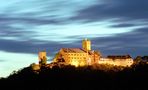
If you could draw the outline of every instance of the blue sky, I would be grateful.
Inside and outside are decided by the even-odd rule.
[[[148,47],[148,25],[147,27],[148,21],[148,11],[147,0],[43,0],[12,0],[8,2],[7,0],[0,0],[0,45],[0,76],[8,76],[13,70],[17,70],[29,65],[32,63],[38,63],[38,56],[37,58],[38,51],[46,50],[48,54],[49,61],[59,49],[63,47],[81,47],[81,40],[85,38],[89,38],[92,42],[92,48],[101,52],[104,56],[108,55],[119,54],[129,54],[133,57],[140,55],[147,55],[148,51],[147,49]]]

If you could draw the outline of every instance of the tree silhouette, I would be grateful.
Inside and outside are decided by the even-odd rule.
[[[145,63],[140,63],[129,67],[121,67],[109,65],[96,65],[92,66],[76,67],[70,65],[66,65],[62,67],[60,67],[57,65],[52,68],[44,67],[40,69],[39,73],[34,72],[32,69],[31,65],[28,67],[26,67],[12,74],[6,78],[1,78],[0,80],[0,84],[1,88],[9,89],[10,86],[11,88],[12,89],[22,89],[29,90],[27,89],[38,90],[55,90],[59,89],[69,90],[73,89],[76,90],[84,90],[88,89],[90,90],[94,89],[98,90],[102,89],[106,90],[107,89],[114,89],[119,90],[124,89],[139,89],[141,90],[146,88],[147,90],[147,83],[144,83],[148,81],[148,65]]]

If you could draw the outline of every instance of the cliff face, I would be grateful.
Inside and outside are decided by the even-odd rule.
[[[136,88],[142,89],[147,87],[145,81],[148,81],[148,77],[147,79],[148,73],[148,65],[144,63],[141,63],[137,65],[134,65],[131,67],[130,68],[114,67],[106,65],[107,66],[95,66],[79,67],[75,68],[74,66],[65,66],[61,67],[55,66],[51,69],[51,68],[40,67],[42,68],[37,72],[34,72],[31,67],[28,67],[21,70],[17,72],[14,72],[13,74],[6,78],[0,79],[0,84],[1,88],[2,88],[9,89],[7,88],[16,89],[27,89],[39,90],[37,89],[45,90],[55,89],[54,90],[60,89],[61,90],[66,89],[70,90],[73,89],[77,90],[81,89],[90,89],[88,90],[97,89],[112,89],[110,88],[117,89],[123,89]],[[97,67],[99,69],[97,69],[93,67]]]

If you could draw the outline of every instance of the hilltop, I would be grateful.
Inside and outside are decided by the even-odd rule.
[[[20,89],[20,90],[24,89],[29,90],[27,89],[38,90],[61,90],[65,89],[67,90],[76,89],[74,90],[83,89],[87,89],[91,90],[96,89],[94,90],[107,89],[138,89],[143,90],[141,89],[146,89],[147,85],[148,77],[148,66],[146,63],[142,62],[139,63],[134,65],[133,65],[130,67],[123,67],[107,65],[99,65],[89,66],[77,67],[69,65],[66,65],[61,67],[55,66],[52,68],[41,67],[41,69],[37,71],[33,71],[31,65],[18,71],[14,72],[6,78],[1,78],[0,81],[1,88],[5,88],[6,89],[10,88],[15,90],[16,89]]]

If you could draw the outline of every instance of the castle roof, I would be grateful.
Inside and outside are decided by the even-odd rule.
[[[64,48],[60,49],[62,50],[66,53],[87,53],[87,51],[81,48]],[[88,53],[90,55],[95,54],[93,53],[98,54],[101,53],[99,51],[89,50]]]
[[[62,48],[62,50],[66,53],[86,53],[86,51],[80,48]]]
[[[129,55],[110,55],[108,56],[107,57],[107,58],[114,59],[127,59],[132,57]]]

